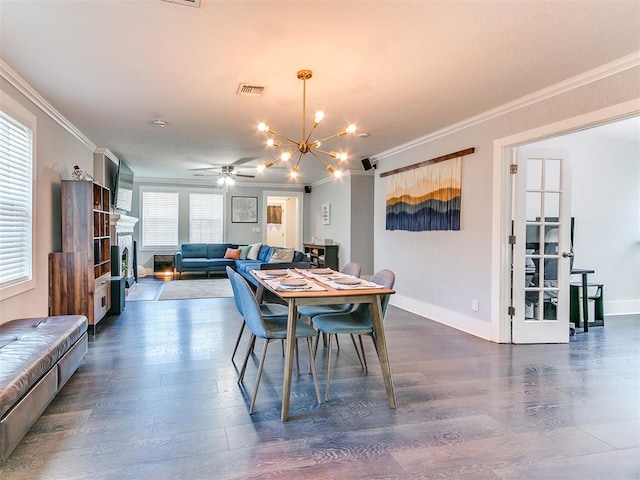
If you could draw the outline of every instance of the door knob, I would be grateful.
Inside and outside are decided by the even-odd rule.
[[[563,252],[562,255],[563,258],[571,258],[575,255],[573,253],[569,252]]]

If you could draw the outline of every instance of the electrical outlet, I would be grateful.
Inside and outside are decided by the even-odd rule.
[[[472,299],[472,305],[471,307],[472,311],[478,312],[479,310],[479,300],[477,299]]]

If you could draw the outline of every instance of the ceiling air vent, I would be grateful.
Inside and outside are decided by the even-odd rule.
[[[240,83],[237,90],[236,94],[240,96],[251,96],[253,97],[262,96],[266,88],[265,86],[261,86],[253,84]]]
[[[201,0],[161,0],[163,1],[176,4],[189,6],[193,7],[200,8]]]

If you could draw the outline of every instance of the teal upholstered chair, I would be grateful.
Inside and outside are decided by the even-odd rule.
[[[298,313],[300,317],[309,318],[310,322],[317,315],[337,313],[346,313],[353,309],[353,304],[337,304],[333,305],[303,305],[298,307]],[[340,273],[358,278],[360,278],[361,272],[361,265],[358,263],[352,262],[345,265],[340,271]],[[351,339],[362,368],[365,368],[364,358],[362,358],[355,341],[355,337],[352,334]],[[339,349],[338,337],[335,334],[336,345]]]
[[[288,307],[284,305],[269,303],[263,303],[259,305],[263,317],[273,322],[278,321],[282,322],[286,325],[288,314]],[[226,268],[226,272],[231,284],[234,296],[236,307],[241,316],[244,318],[242,307],[237,290],[237,284],[234,280],[233,274],[236,272],[231,267],[227,266]],[[232,356],[232,361],[237,351],[245,326],[245,322],[243,318],[241,327],[237,337]]]
[[[312,318],[313,324],[318,331],[318,336],[315,347],[316,352],[321,333],[327,334],[328,352],[327,351],[326,374],[325,401],[329,399],[330,391],[331,355],[331,335],[336,334],[365,335],[371,336],[375,347],[377,351],[376,340],[374,336],[370,311],[369,304],[359,304],[356,308],[349,312],[318,315]],[[395,276],[393,272],[389,270],[381,270],[374,275],[371,279],[372,282],[392,289],[395,282]],[[384,295],[381,300],[383,318],[386,312],[390,297],[389,295]],[[361,336],[360,339],[360,347],[364,360],[364,351]]]
[[[253,413],[259,385],[265,361],[268,346],[271,341],[277,339],[286,339],[287,333],[287,324],[280,321],[273,321],[264,317],[253,292],[246,281],[240,274],[233,272],[232,275],[235,281],[242,306],[242,310],[247,327],[255,337],[264,339],[265,341],[259,365],[249,413]],[[321,397],[317,379],[315,364],[313,360],[312,347],[312,339],[316,333],[312,327],[304,322],[296,320],[298,323],[296,327],[296,338],[306,338],[311,370],[315,387],[318,403],[321,403]],[[247,352],[247,359],[251,352],[252,345],[249,345]]]

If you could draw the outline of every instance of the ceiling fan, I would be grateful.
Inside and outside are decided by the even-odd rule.
[[[255,176],[238,172],[235,167],[255,159],[253,157],[243,157],[228,165],[212,165],[208,167],[193,169],[195,176],[209,176],[218,175],[218,184],[223,185],[233,185],[237,177],[248,178],[255,178]]]

